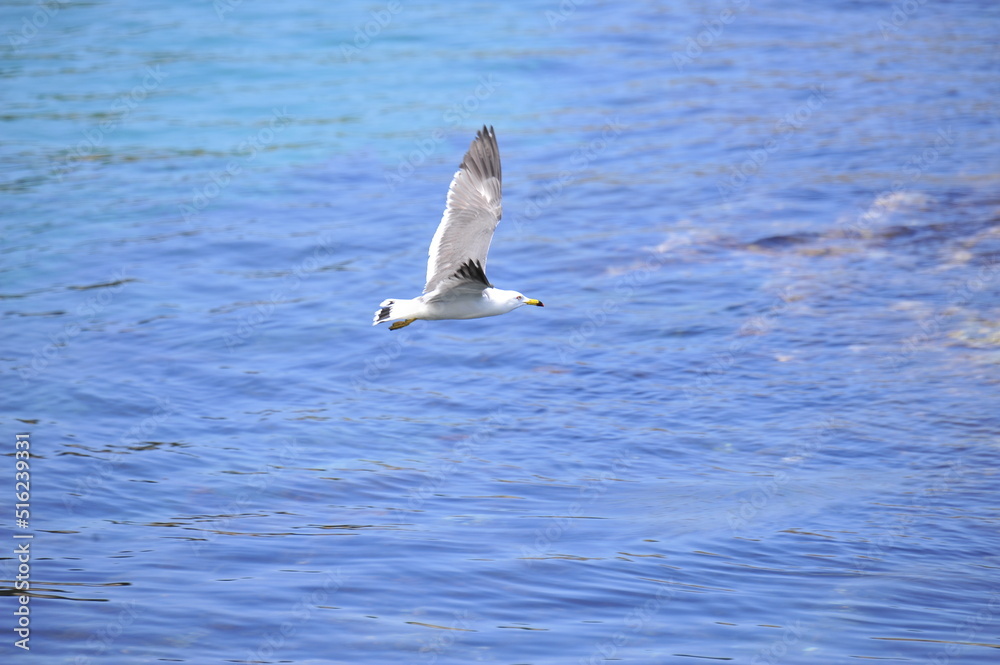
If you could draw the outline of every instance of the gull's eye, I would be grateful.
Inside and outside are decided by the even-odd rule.
[[[519,296],[521,295],[517,296],[516,295],[516,300],[521,301],[519,300],[523,300],[523,296]]]

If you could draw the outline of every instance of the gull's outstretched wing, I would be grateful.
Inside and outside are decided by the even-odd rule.
[[[501,163],[494,130],[485,126],[477,134],[454,177],[449,189],[445,212],[430,244],[426,281],[424,293],[430,293],[450,281],[449,288],[478,286],[479,290],[490,285],[485,275],[486,259],[493,235],[501,217]]]

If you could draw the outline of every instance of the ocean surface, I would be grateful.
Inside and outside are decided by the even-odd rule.
[[[45,1],[0,6],[0,88],[2,488],[0,659],[5,663],[659,664],[722,661],[760,665],[868,662],[974,664],[1000,661],[1000,5],[994,2],[523,1],[518,3]],[[545,302],[498,318],[371,327],[379,301],[420,295],[428,247],[458,162],[481,126],[494,126],[504,163],[504,212],[487,267],[492,282]]]

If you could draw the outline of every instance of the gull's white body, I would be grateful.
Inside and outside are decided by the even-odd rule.
[[[507,313],[527,303],[523,295],[517,292],[487,287],[477,296],[468,296],[447,301],[435,300],[433,293],[407,300],[400,299],[383,301],[381,307],[391,307],[391,318],[374,322],[377,324],[388,320],[409,319],[441,320],[448,319],[472,319],[499,315]]]
[[[491,285],[485,275],[486,258],[493,235],[502,215],[501,196],[502,177],[499,153],[493,128],[483,127],[471,145],[451,183],[445,212],[430,245],[424,294],[414,299],[388,299],[382,302],[373,320],[373,325],[389,321],[398,321],[389,328],[394,330],[410,324],[415,320],[469,319],[500,315],[527,304],[542,306],[540,301],[524,297],[520,292],[498,289]]]

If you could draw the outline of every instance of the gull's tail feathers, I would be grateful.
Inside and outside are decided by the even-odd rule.
[[[395,320],[414,318],[416,307],[414,300],[408,299],[386,299],[380,305],[380,309],[376,311],[373,320],[373,326],[382,323]]]
[[[392,312],[392,308],[396,301],[390,299],[386,299],[380,305],[380,309],[376,311],[373,320],[373,326],[382,323],[387,322],[393,319]]]

